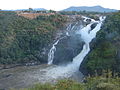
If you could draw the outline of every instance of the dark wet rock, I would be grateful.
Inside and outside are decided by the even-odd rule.
[[[94,29],[98,23],[95,23],[91,25],[91,29]]]
[[[89,23],[91,22],[91,19],[89,19],[85,20]]]
[[[81,52],[83,44],[84,44],[83,41],[78,37],[80,36],[75,35],[73,36],[67,37],[63,39],[60,41],[59,42],[57,46],[56,47],[57,51],[56,49],[55,56],[53,62],[53,64],[65,64],[72,61],[75,56],[79,53]]]

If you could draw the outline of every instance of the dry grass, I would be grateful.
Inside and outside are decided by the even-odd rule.
[[[39,16],[47,16],[54,15],[54,13],[22,13],[18,14],[18,16],[22,16],[29,19],[33,19]]]

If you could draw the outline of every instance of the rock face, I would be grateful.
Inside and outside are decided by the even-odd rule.
[[[79,53],[80,53],[80,52],[82,49],[82,47],[84,43],[83,43],[81,39],[80,41],[80,38],[74,35],[75,36],[71,36],[67,37],[60,41],[56,47],[58,47],[55,49],[57,49],[55,53],[55,58],[54,56],[53,64],[65,64],[72,61],[75,56]]]
[[[95,28],[97,24],[98,23],[95,23],[91,25],[91,30]]]

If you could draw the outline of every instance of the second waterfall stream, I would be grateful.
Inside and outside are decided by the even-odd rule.
[[[58,65],[59,66],[55,65],[52,65],[40,71],[46,72],[45,73],[43,76],[35,76],[36,78],[40,77],[40,81],[42,80],[46,81],[58,79],[63,78],[68,78],[72,76],[75,72],[79,72],[79,68],[81,63],[84,59],[87,54],[89,53],[90,49],[89,43],[93,40],[92,39],[96,37],[96,33],[101,29],[102,22],[105,20],[105,16],[103,17],[102,15],[99,19],[99,21],[96,21],[92,19],[90,23],[91,24],[89,24],[81,29],[77,30],[76,30],[75,34],[78,35],[80,35],[81,38],[84,42],[83,48],[81,52],[76,56],[74,57],[72,62],[67,64],[66,66],[62,66]],[[53,44],[53,46],[50,51],[48,57],[49,55],[48,60],[48,64],[52,64],[52,62],[54,59],[54,54],[57,48],[58,47],[54,47],[59,43],[59,40],[65,39],[63,38],[58,40]],[[96,28],[91,29],[91,25],[94,24],[96,23],[98,24],[94,27]],[[86,17],[85,17],[83,18],[88,18]]]

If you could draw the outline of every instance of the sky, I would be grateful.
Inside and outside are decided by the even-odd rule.
[[[0,9],[9,10],[13,9],[13,10],[17,9],[21,9],[36,8],[44,8],[50,10],[50,9],[55,10],[57,11],[62,10],[71,6],[94,6],[99,5],[103,7],[108,8],[120,10],[120,0],[1,0],[0,3]]]

